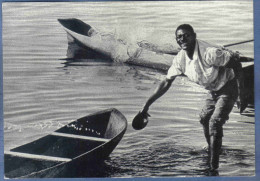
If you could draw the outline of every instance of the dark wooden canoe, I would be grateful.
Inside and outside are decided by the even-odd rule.
[[[4,161],[5,177],[10,178],[40,178],[47,177],[51,178],[74,177],[80,177],[80,173],[86,173],[91,167],[107,158],[122,138],[127,128],[127,121],[123,114],[114,108],[92,114],[74,121],[50,134],[30,143],[12,149],[4,153]]]

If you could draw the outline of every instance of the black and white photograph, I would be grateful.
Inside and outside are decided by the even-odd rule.
[[[2,45],[3,79],[3,166],[5,179],[48,178],[137,178],[166,178],[235,177],[249,180],[256,175],[255,101],[254,28],[254,0],[244,1],[102,1],[60,2],[2,2]]]

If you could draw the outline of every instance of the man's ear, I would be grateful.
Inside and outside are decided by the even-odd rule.
[[[194,37],[196,38],[196,33],[194,33]]]

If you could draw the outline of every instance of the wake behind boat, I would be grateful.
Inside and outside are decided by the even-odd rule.
[[[127,121],[123,114],[114,108],[95,113],[72,122],[65,126],[48,135],[30,143],[14,148],[9,151],[5,151],[4,155],[5,177],[10,178],[44,178],[49,177],[53,178],[56,177],[60,178],[65,177],[80,177],[81,172],[85,174],[96,164],[107,158],[121,140],[127,128]]]

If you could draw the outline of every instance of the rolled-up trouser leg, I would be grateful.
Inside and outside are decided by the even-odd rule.
[[[214,111],[209,121],[209,132],[210,136],[221,137],[223,137],[223,126],[228,119],[229,119],[229,115],[233,108],[235,101],[232,97],[230,97],[227,95],[221,95],[219,96],[218,97],[217,102],[216,102]]]
[[[209,128],[209,121],[215,109],[216,100],[215,102],[213,95],[210,93],[208,93],[205,103],[205,104],[199,116],[200,116],[200,123],[201,123],[203,127],[204,135],[208,144],[209,145],[210,145],[210,141]]]

